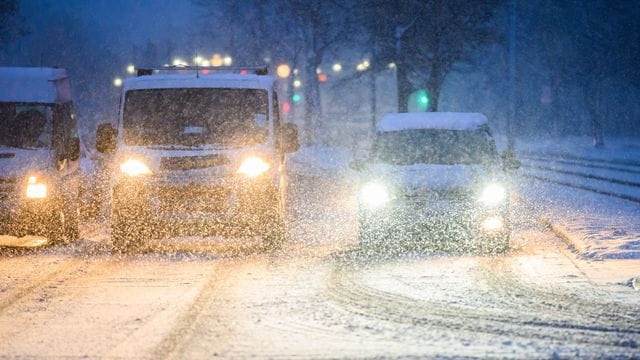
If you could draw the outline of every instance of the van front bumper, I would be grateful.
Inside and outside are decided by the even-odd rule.
[[[210,179],[190,179],[190,181],[175,181],[163,177],[131,178],[122,178],[113,190],[113,211],[125,211],[132,216],[138,216],[147,219],[149,226],[160,232],[170,235],[183,234],[194,234],[201,235],[249,232],[264,224],[264,215],[277,212],[278,190],[269,176],[255,179],[245,179],[231,176]]]

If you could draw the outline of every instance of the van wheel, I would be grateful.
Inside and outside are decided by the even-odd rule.
[[[46,228],[45,232],[49,244],[54,245],[63,245],[67,243],[66,230],[66,220],[64,212],[62,209],[56,209],[52,215],[47,224],[45,224]]]
[[[123,209],[114,209],[112,213],[111,226],[111,238],[112,250],[117,253],[126,253],[140,247],[140,246],[144,241],[145,236],[148,236],[150,232],[149,229],[150,225],[148,221],[145,222],[146,216],[140,216],[143,214],[136,214],[130,211]]]
[[[263,244],[266,251],[273,251],[280,250],[285,242],[286,236],[286,230],[284,221],[283,217],[278,214],[273,220],[265,223],[265,228],[263,234]]]

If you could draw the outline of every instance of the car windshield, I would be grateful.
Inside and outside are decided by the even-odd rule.
[[[421,129],[422,130],[409,130],[379,133],[376,136],[373,147],[374,161],[398,165],[408,165],[421,163],[428,164],[442,164],[446,165],[461,164],[475,164],[491,162],[497,158],[497,152],[494,142],[486,130],[469,131]]]
[[[174,88],[170,89],[149,89],[127,91],[123,116],[124,142],[130,145],[181,145],[192,146],[208,144],[241,145],[264,143],[267,139],[268,125],[268,95],[266,90],[248,89],[203,88]]]
[[[45,148],[50,146],[51,140],[52,126],[51,122],[52,116],[52,112],[51,105],[32,104],[24,103],[0,103],[0,145],[22,148]]]

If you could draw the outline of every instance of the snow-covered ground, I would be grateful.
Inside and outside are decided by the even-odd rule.
[[[599,149],[592,147],[590,137],[567,137],[567,138],[519,139],[517,143],[518,154],[524,166],[518,171],[521,194],[527,203],[540,212],[553,229],[570,242],[583,257],[598,259],[640,259],[640,139],[626,138],[606,138],[606,147]]]

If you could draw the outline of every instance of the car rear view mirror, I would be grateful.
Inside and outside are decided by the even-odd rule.
[[[285,123],[282,127],[282,152],[289,153],[297,151],[299,147],[298,129],[296,125],[292,123]]]
[[[98,126],[96,136],[96,150],[101,153],[114,153],[116,149],[116,145],[117,131],[111,124],[107,123],[103,123]]]

